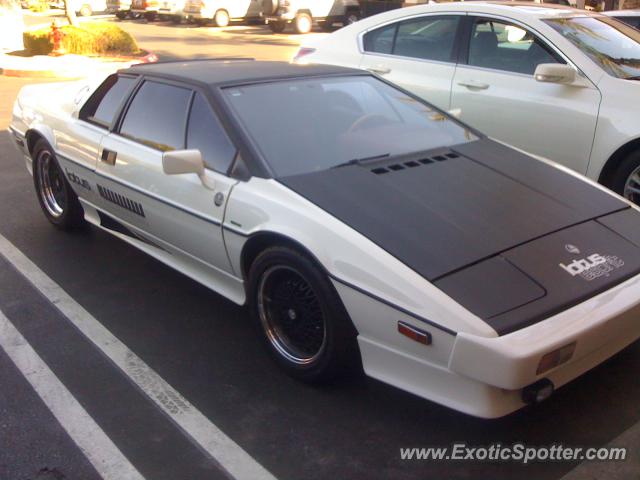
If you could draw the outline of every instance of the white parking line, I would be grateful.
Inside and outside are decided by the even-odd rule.
[[[62,426],[101,476],[104,480],[143,480],[144,478],[119,450],[54,374],[4,314],[0,310],[0,345],[37,393]]]
[[[10,242],[0,234],[0,253],[48,299],[59,309],[61,313],[107,356],[190,437],[206,452],[232,477],[237,480],[275,480],[275,477],[225,434],[186,399],[120,341]]]

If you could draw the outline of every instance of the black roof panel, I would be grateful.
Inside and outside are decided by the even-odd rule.
[[[135,65],[120,72],[150,75],[168,78],[185,80],[213,86],[228,84],[266,81],[276,79],[343,74],[363,74],[362,70],[326,65],[301,65],[284,62],[243,60],[235,58],[227,60],[222,59],[202,60],[193,60],[181,62],[171,62]]]

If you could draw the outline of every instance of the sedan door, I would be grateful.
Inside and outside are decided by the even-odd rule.
[[[463,15],[436,14],[423,16],[389,24],[365,33],[362,40],[364,53],[359,67],[369,70],[403,87],[442,109],[449,110],[451,83],[455,72],[457,53],[457,37]]]
[[[221,224],[228,195],[236,182],[225,174],[234,159],[236,151],[203,94],[183,86],[146,79],[134,95],[117,130],[104,138],[97,170],[98,188],[102,208],[125,224],[142,234],[143,240],[171,253],[180,254],[192,261],[195,256],[195,269],[211,267],[218,271],[232,272],[223,241]],[[200,149],[206,165],[207,183],[215,186],[208,189],[195,174],[168,175],[163,172],[162,159],[165,151],[186,149]]]
[[[547,63],[566,63],[562,56],[538,36],[521,25],[494,18],[469,17],[468,47],[461,57],[453,82],[451,109],[461,109],[461,119],[488,135],[529,152],[557,161],[581,173],[586,173],[591,152],[601,97],[599,90],[585,79],[584,86],[576,86],[538,82],[533,75],[537,65]]]

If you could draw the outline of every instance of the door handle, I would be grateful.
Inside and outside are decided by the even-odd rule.
[[[481,83],[473,81],[466,81],[464,82],[458,82],[458,85],[463,86],[469,89],[474,90],[485,90],[489,88],[489,84]]]
[[[366,70],[380,75],[387,74],[391,72],[391,69],[387,67],[381,66],[378,66],[374,67],[370,67],[366,68]]]
[[[110,165],[115,165],[117,156],[117,152],[104,148],[102,152],[101,157],[101,161]]]

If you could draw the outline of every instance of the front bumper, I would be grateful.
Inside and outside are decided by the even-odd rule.
[[[578,305],[534,325],[500,337],[488,338],[462,333],[457,335],[448,368],[456,373],[493,386],[509,390],[520,389],[542,378],[549,378],[557,388],[605,360],[640,337],[640,276],[636,276],[609,290]],[[543,355],[576,341],[576,348],[569,361],[547,372],[535,373]]]
[[[640,274],[613,288],[561,313],[521,330],[499,337],[482,337],[461,332],[455,335],[440,331],[357,290],[337,282],[334,284],[358,331],[358,340],[364,369],[367,375],[424,398],[471,415],[484,418],[502,417],[523,407],[523,388],[545,378],[558,388],[598,365],[636,340],[640,337]],[[569,361],[539,375],[535,373],[543,355],[574,341],[577,347]],[[430,333],[433,339],[432,344],[426,347],[397,333],[398,320]]]

